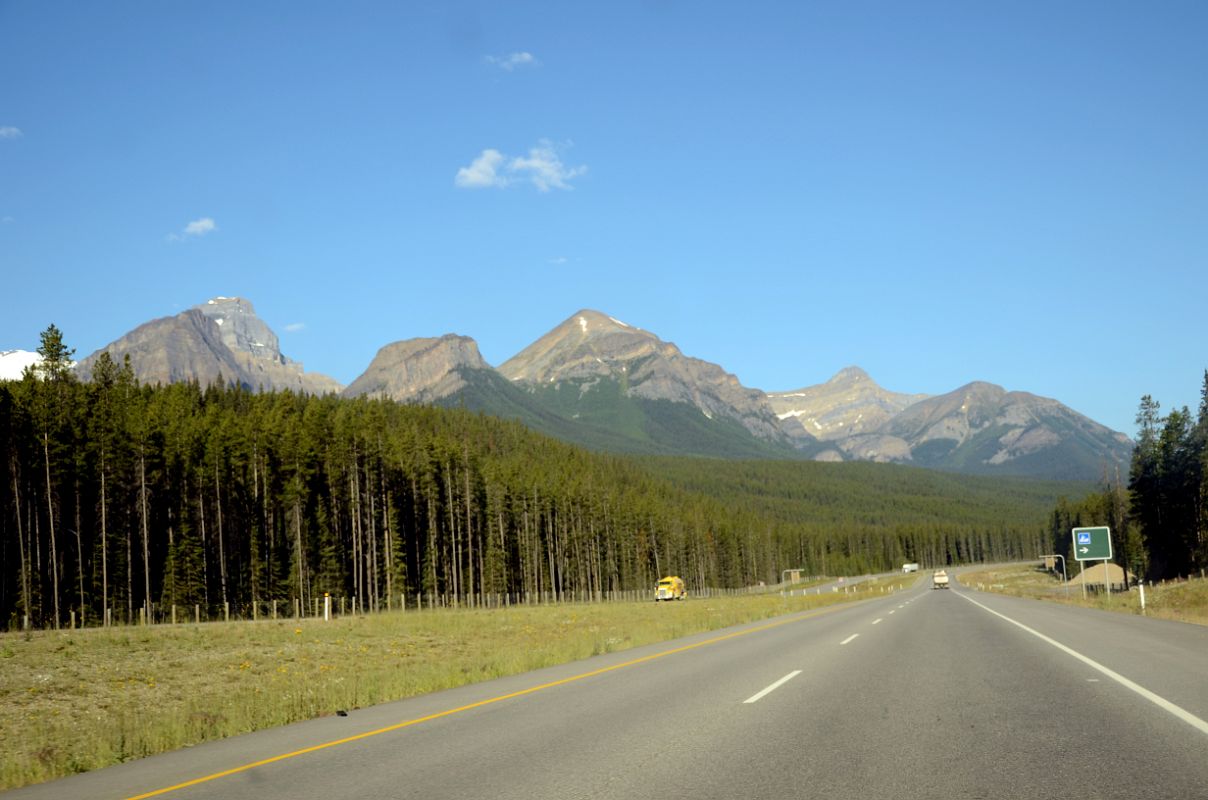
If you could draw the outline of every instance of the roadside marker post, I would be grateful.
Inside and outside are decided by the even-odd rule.
[[[1064,556],[1059,554],[1046,554],[1039,557],[1046,560],[1046,567],[1056,559],[1061,559],[1061,563],[1063,587],[1064,592],[1068,595],[1068,580],[1066,566],[1066,560]]]

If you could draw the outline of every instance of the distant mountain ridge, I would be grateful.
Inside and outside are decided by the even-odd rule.
[[[905,394],[888,391],[877,385],[865,371],[858,367],[852,366],[843,369],[825,383],[788,392],[772,392],[767,395],[772,408],[793,435],[800,436],[801,432],[796,430],[795,422],[809,435],[823,441],[835,440],[875,430],[895,415],[911,405],[929,396],[924,394]]]
[[[1085,417],[1053,399],[1006,389],[986,382],[973,382],[947,394],[922,400],[904,409],[879,428],[879,433],[906,442],[910,447],[912,462],[924,466],[934,466],[965,472],[1003,471],[1051,476],[1074,471],[1096,479],[1104,477],[1104,471],[1119,466],[1127,470],[1133,445],[1129,438]]]
[[[316,373],[306,373],[301,364],[281,354],[277,337],[256,314],[250,301],[236,297],[218,297],[173,316],[156,319],[142,325],[82,360],[77,367],[77,374],[84,380],[90,379],[92,367],[102,351],[107,351],[119,364],[128,354],[136,377],[143,383],[166,383],[195,380],[205,385],[220,381],[239,383],[253,390],[290,390],[318,394],[337,392],[343,387],[332,378]]]
[[[621,452],[722,457],[892,462],[967,473],[1026,475],[1044,478],[1094,480],[1128,466],[1132,442],[1052,399],[976,381],[939,396],[886,391],[859,367],[846,367],[826,382],[792,391],[767,393],[744,386],[721,366],[686,355],[674,344],[603,313],[587,309],[577,312],[495,369],[483,359],[474,339],[455,334],[398,341],[382,347],[366,370],[344,390],[334,379],[306,371],[281,353],[277,337],[244,298],[217,297],[175,316],[151,320],[104,348],[118,361],[128,354],[140,382],[235,381],[250,388],[379,397],[401,402],[443,405],[515,419],[541,432],[595,449]],[[78,375],[87,380],[99,350],[78,364]],[[16,356],[0,353],[0,368]]]

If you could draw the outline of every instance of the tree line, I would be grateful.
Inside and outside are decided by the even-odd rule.
[[[1136,442],[1125,487],[1122,476],[1106,476],[1100,489],[1075,502],[1061,500],[1051,514],[1049,535],[1055,551],[1072,559],[1071,528],[1105,525],[1111,528],[1114,560],[1136,577],[1157,580],[1194,574],[1208,569],[1208,370],[1205,371],[1198,412],[1193,415],[1186,406],[1162,416],[1160,403],[1150,395],[1142,396],[1136,417],[1137,431]]]
[[[590,452],[532,432],[519,423],[458,410],[285,392],[254,393],[238,385],[139,385],[129,364],[100,355],[89,383],[76,380],[61,332],[52,325],[42,335],[42,363],[19,381],[0,382],[0,611],[9,626],[58,627],[73,618],[87,624],[164,620],[171,606],[236,609],[243,616],[276,600],[308,614],[322,594],[351,598],[366,611],[398,603],[400,596],[474,605],[489,597],[532,598],[600,597],[611,592],[649,589],[661,574],[681,573],[693,587],[740,587],[778,581],[784,568],[837,575],[898,568],[904,559],[933,565],[1034,554],[1042,538],[1043,511],[1006,518],[972,500],[944,499],[908,483],[877,504],[866,494],[845,494],[816,477],[818,465],[763,466],[702,459],[645,460]]]

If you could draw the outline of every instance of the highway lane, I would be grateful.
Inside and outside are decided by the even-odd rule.
[[[1049,642],[990,612],[1004,615],[1128,678],[1199,719],[1208,718],[1208,629],[969,592],[959,586],[947,592],[920,589],[831,610],[681,640],[559,667],[202,746],[11,793],[16,798],[132,797],[309,747],[450,711],[441,716],[157,795],[192,800],[207,798],[623,798],[670,792],[693,797],[854,796],[933,797],[1208,797],[1208,734]]]

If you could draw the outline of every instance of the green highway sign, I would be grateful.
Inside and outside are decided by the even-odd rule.
[[[1109,527],[1091,527],[1089,528],[1074,528],[1072,531],[1074,558],[1078,561],[1112,560],[1112,552],[1110,532]]]

